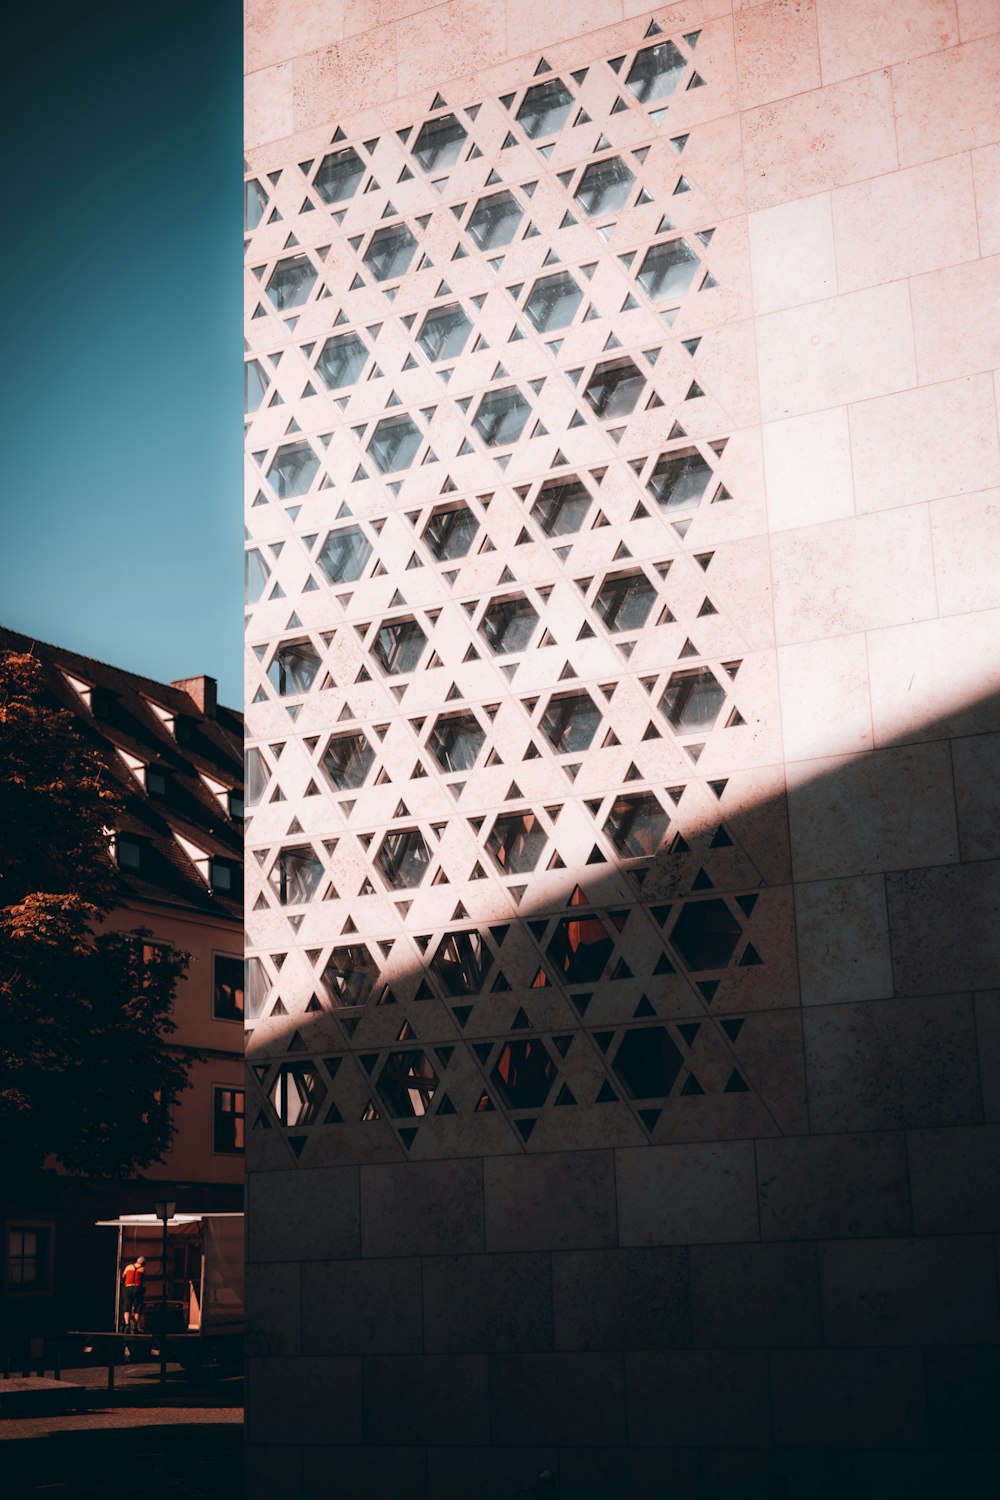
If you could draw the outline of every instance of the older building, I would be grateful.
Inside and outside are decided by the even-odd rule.
[[[123,790],[125,812],[111,842],[120,880],[121,901],[104,926],[125,931],[146,930],[145,944],[167,944],[190,955],[190,969],[178,985],[170,1047],[198,1056],[176,1111],[176,1135],[167,1156],[135,1180],[81,1188],[68,1183],[33,1205],[3,1203],[5,1257],[4,1320],[6,1329],[57,1329],[85,1318],[106,1325],[113,1312],[114,1244],[110,1232],[93,1229],[94,1219],[124,1212],[151,1212],[156,1199],[175,1199],[180,1210],[239,1210],[242,1206],[244,1132],[243,1037],[242,819],[243,815],[242,715],[217,703],[215,680],[202,676],[165,685],[1,628],[0,651],[31,652],[43,662],[51,699],[73,714],[82,737],[101,752]]]
[[[996,1476],[985,1391],[998,1391],[995,1152],[1000,1122],[1000,857],[995,814],[1000,597],[995,309],[999,286],[996,8],[947,0],[532,5],[523,0],[359,4],[249,2],[247,44],[247,403],[250,1061],[249,1295],[252,1494],[458,1496],[785,1496],[991,1493]]]

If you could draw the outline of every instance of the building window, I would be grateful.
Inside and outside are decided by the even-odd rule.
[[[5,1271],[5,1288],[9,1294],[45,1294],[51,1292],[51,1271],[53,1232],[52,1225],[27,1224],[9,1226],[7,1232],[7,1247]]]
[[[214,1090],[213,1129],[213,1152],[220,1154],[242,1154],[244,1149],[245,1094],[242,1089],[216,1086]]]
[[[151,798],[166,799],[168,792],[168,779],[165,771],[148,765],[145,770],[145,785],[147,793]]]
[[[214,982],[213,1014],[216,1019],[242,1022],[244,1018],[244,966],[242,958],[217,953],[213,959]]]
[[[142,866],[142,840],[132,835],[121,833],[117,833],[115,841],[115,854],[118,867],[125,870],[139,870]]]
[[[245,808],[244,803],[244,795],[242,790],[231,789],[228,794],[228,813],[231,820],[241,822],[243,821]]]
[[[212,890],[227,895],[232,895],[236,893],[239,879],[237,866],[231,861],[221,858],[212,858],[210,865],[210,882]]]

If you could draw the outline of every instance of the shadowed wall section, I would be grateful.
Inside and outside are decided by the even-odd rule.
[[[864,0],[689,6],[632,15],[615,0],[544,16],[524,7],[289,4],[249,6],[247,147],[249,1179],[251,1493],[511,1497],[985,1494],[995,1458],[985,1415],[998,1384],[994,1150],[1000,1110],[995,776],[1000,462],[988,311],[998,277],[998,151],[983,123],[998,57],[995,30],[975,5],[906,1],[887,18]]]

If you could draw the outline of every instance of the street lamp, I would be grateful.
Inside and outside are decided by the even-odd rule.
[[[166,1380],[167,1284],[168,1230],[168,1223],[175,1213],[176,1203],[172,1201],[165,1201],[154,1204],[154,1211],[162,1224],[162,1261],[160,1337],[160,1383],[165,1386]]]

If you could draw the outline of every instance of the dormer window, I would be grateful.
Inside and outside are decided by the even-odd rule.
[[[117,833],[115,837],[115,858],[119,869],[136,871],[142,868],[143,840],[133,835],[124,833]]]
[[[226,895],[232,894],[236,889],[239,877],[237,868],[232,861],[223,858],[213,857],[210,863],[210,883],[213,891]]]
[[[242,822],[244,818],[244,796],[242,791],[235,789],[231,789],[228,794],[228,813],[231,820]]]
[[[193,743],[195,727],[194,720],[185,715],[179,714],[174,717],[173,726],[174,736],[178,745],[188,747]]]
[[[164,799],[168,796],[169,783],[167,774],[159,768],[147,766],[145,770],[145,788],[147,793],[151,798]]]
[[[91,711],[95,719],[106,721],[111,718],[114,700],[114,696],[108,689],[98,686],[92,686],[89,693],[89,700]]]

